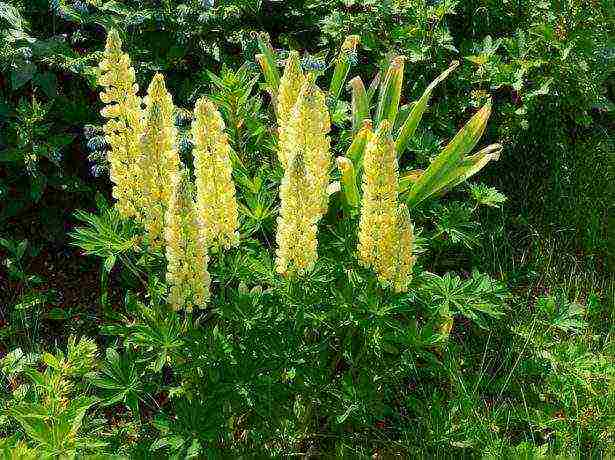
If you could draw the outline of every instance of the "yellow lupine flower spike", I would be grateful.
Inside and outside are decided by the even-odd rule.
[[[363,265],[373,268],[381,282],[386,285],[390,284],[395,280],[396,266],[398,191],[398,166],[394,143],[390,133],[390,124],[385,119],[375,135],[371,134],[366,147],[363,165],[363,194],[359,227],[359,243],[358,247],[359,259]]]
[[[330,130],[330,119],[324,94],[315,83],[315,76],[311,73],[305,80],[293,109],[289,125],[289,137],[292,141],[292,145],[289,150],[292,156],[302,154],[310,181],[310,201],[306,203],[306,211],[317,222],[327,210],[328,200],[327,188],[329,184],[330,174],[332,166],[332,157],[330,149],[330,140],[328,134]]]
[[[397,245],[396,252],[397,256],[396,261],[396,270],[395,279],[393,283],[393,287],[396,292],[406,292],[411,281],[413,269],[416,258],[413,254],[414,242],[414,229],[412,224],[407,206],[405,204],[401,204],[398,209],[397,218]]]
[[[145,101],[146,105],[145,114],[145,128],[141,143],[142,154],[139,163],[143,178],[143,183],[140,187],[143,191],[144,208],[143,213],[143,220],[151,245],[157,245],[161,243],[166,208],[172,193],[172,186],[171,179],[179,170],[180,161],[176,146],[177,132],[174,123],[174,107],[172,98],[165,85],[164,78],[161,74],[156,74],[150,83]]]
[[[301,154],[296,154],[285,171],[280,188],[280,194],[281,204],[277,227],[276,240],[278,248],[276,252],[276,271],[283,275],[303,274],[314,266],[317,259],[317,225],[313,218],[306,211],[305,203],[309,200],[311,192],[310,182],[314,178],[310,177]]]
[[[288,165],[289,150],[292,149],[292,139],[289,134],[288,125],[295,104],[304,81],[304,77],[299,60],[299,53],[295,51],[291,51],[285,65],[283,76],[281,78],[278,93],[276,113],[277,111],[278,129],[279,138],[278,145],[278,157],[280,162],[285,169]]]
[[[207,240],[210,246],[223,247],[227,248],[238,244],[238,207],[236,199],[235,188],[232,178],[232,166],[230,158],[231,149],[228,142],[228,138],[224,131],[225,127],[223,119],[213,103],[205,98],[201,98],[195,104],[195,118],[192,124],[194,167],[197,190],[197,205],[200,218],[203,222],[207,235]]]
[[[194,308],[204,308],[210,296],[210,277],[208,271],[208,260],[206,239],[204,226],[199,219],[187,171],[176,172],[171,179],[172,192],[165,216],[165,227],[164,232],[166,247],[167,270],[166,278],[170,288],[168,302],[175,310],[183,308],[190,311]]]
[[[110,178],[113,184],[113,196],[116,201],[116,206],[121,215],[125,217],[131,217],[138,216],[142,204],[138,192],[140,184],[140,174],[137,163],[140,151],[139,146],[139,140],[143,130],[141,100],[138,94],[138,86],[135,82],[135,72],[131,64],[129,56],[122,52],[122,43],[117,31],[111,30],[108,35],[102,61],[98,64],[101,71],[98,83],[104,88],[100,95],[101,100],[107,105],[100,113],[108,120],[104,127],[105,136],[110,148],[108,155],[110,167]]]

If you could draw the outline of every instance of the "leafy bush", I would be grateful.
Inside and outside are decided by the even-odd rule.
[[[119,37],[112,32],[101,64],[106,137],[110,146],[109,159],[118,213],[109,209],[99,216],[79,215],[91,227],[75,230],[76,245],[103,258],[107,272],[118,262],[146,284],[147,297],[128,295],[125,313],[105,328],[107,334],[118,339],[119,349],[109,349],[103,371],[90,381],[100,390],[102,406],[125,404],[136,419],[161,396],[169,400],[157,411],[152,423],[158,438],[149,449],[183,455],[211,452],[220,448],[285,453],[301,447],[307,451],[337,449],[358,444],[343,433],[369,434],[385,419],[401,411],[396,394],[422,361],[433,371],[456,318],[467,317],[483,328],[503,314],[506,289],[484,274],[475,273],[466,281],[449,273],[442,277],[414,266],[414,234],[405,205],[397,204],[397,192],[411,206],[467,178],[477,169],[472,158],[463,160],[480,138],[489,114],[489,105],[479,112],[414,183],[398,184],[397,159],[412,134],[406,124],[418,125],[422,100],[397,123],[402,75],[399,59],[393,61],[374,101],[376,134],[366,124],[354,135],[346,161],[354,172],[330,187],[331,155],[327,136],[329,116],[323,92],[315,85],[315,74],[303,74],[296,55],[291,52],[278,88],[270,78],[267,84],[277,108],[280,161],[283,168],[275,261],[270,247],[273,236],[264,227],[258,234],[237,232],[235,186],[229,181],[231,152],[220,113],[205,98],[197,101],[192,128],[195,185],[191,185],[174,147],[174,111],[161,75],[154,76],[142,109],[128,58],[119,50]],[[263,161],[254,178],[238,159],[233,164],[240,178],[237,196],[251,198],[251,185],[278,177],[278,165]],[[279,72],[268,42],[261,38],[262,64],[269,78]],[[335,63],[333,82],[347,71],[344,48]],[[135,226],[119,221],[134,218],[145,230],[144,238],[135,238]],[[338,446],[317,439],[333,432],[345,440]],[[382,178],[393,187],[390,198],[379,198]],[[392,215],[395,232],[391,232],[377,217]],[[363,106],[369,118],[371,102],[353,100],[353,107]],[[209,264],[196,245],[211,247]],[[158,270],[164,257],[167,262],[166,283]],[[396,145],[391,138],[391,127],[400,125]],[[140,144],[131,143],[136,132],[143,133]],[[429,239],[421,238],[421,249],[427,252]],[[205,305],[211,288],[211,307],[199,312]],[[415,270],[412,291],[404,294]],[[252,228],[250,212],[241,218]],[[318,253],[310,254],[310,244],[319,245]],[[401,251],[386,259],[389,249]],[[252,79],[243,79],[249,91]],[[351,189],[363,196],[350,196]],[[149,201],[153,195],[164,201]]]
[[[245,454],[326,456],[451,455],[491,456],[610,455],[614,444],[612,387],[615,376],[610,310],[601,290],[608,290],[608,205],[609,119],[612,108],[612,6],[609,2],[293,1],[43,1],[0,3],[2,34],[0,92],[0,198],[9,205],[0,207],[0,252],[2,257],[0,319],[0,449],[6,456],[38,457],[100,455],[189,457]],[[62,300],[39,274],[40,237],[59,242],[73,222],[72,245],[100,260],[98,304],[76,307]],[[114,27],[121,33],[101,52],[102,37]],[[98,115],[97,83],[103,85],[104,125]],[[496,186],[465,182],[484,168],[481,179]],[[482,137],[500,143],[473,151]],[[67,340],[69,331],[98,338]],[[120,51],[120,34],[130,58]]]

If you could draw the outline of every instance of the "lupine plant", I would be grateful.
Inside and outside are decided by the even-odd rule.
[[[401,170],[399,161],[427,105],[432,88],[452,71],[454,64],[415,104],[400,106],[403,57],[393,59],[383,78],[366,90],[358,77],[350,81],[352,124],[334,123],[331,111],[340,105],[358,46],[357,37],[349,37],[333,61],[331,85],[326,91],[318,84],[327,70],[316,72],[292,50],[283,61],[264,35],[259,37],[261,53],[256,58],[263,71],[273,116],[276,120],[274,154],[249,167],[233,152],[223,117],[210,95],[199,98],[192,112],[191,155],[186,158],[178,153],[173,103],[160,74],[155,75],[144,98],[140,97],[128,55],[122,50],[119,33],[111,31],[101,66],[104,108],[116,212],[109,209],[99,216],[80,214],[81,219],[106,232],[100,233],[86,227],[74,231],[75,243],[89,253],[104,256],[106,271],[128,268],[133,280],[124,312],[106,312],[112,324],[106,330],[128,354],[136,351],[142,377],[154,381],[164,374],[172,404],[160,410],[154,426],[159,436],[149,449],[185,455],[230,447],[274,453],[290,452],[326,432],[367,432],[390,411],[400,410],[390,397],[400,392],[417,359],[435,362],[458,314],[475,320],[478,328],[501,316],[506,294],[501,285],[485,275],[473,274],[483,288],[463,291],[466,301],[461,308],[437,298],[453,298],[445,279],[424,270],[419,255],[428,251],[429,243],[412,219],[429,226],[418,205],[442,194],[480,170],[501,149],[497,145],[468,157],[483,132],[491,106],[481,109],[425,171]],[[261,225],[256,208],[277,210],[277,226]],[[153,397],[144,386],[133,396],[144,402]],[[337,152],[342,137],[351,138],[346,152]],[[134,417],[138,417],[139,405],[129,405]],[[130,225],[113,224],[118,218]],[[179,416],[181,423],[168,422]]]

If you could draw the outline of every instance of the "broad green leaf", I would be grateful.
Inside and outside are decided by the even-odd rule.
[[[491,161],[498,161],[502,151],[502,146],[499,144],[492,144],[473,155],[465,157],[457,167],[452,171],[450,175],[446,177],[446,183],[441,183],[436,186],[436,193],[442,191],[448,191],[465,181],[477,173]]]
[[[44,92],[47,97],[51,98],[55,98],[57,95],[57,80],[56,75],[50,72],[44,72],[34,76],[33,83],[39,87]]]
[[[407,191],[411,188],[413,184],[417,182],[424,173],[426,171],[419,169],[408,171],[400,175],[399,184],[399,194],[403,193]]]
[[[60,371],[61,369],[61,364],[59,360],[53,354],[46,352],[42,355],[42,361],[47,365],[55,370]]]
[[[33,78],[36,72],[36,66],[31,63],[25,63],[20,67],[16,70],[10,71],[11,83],[11,87],[13,91],[15,91],[24,85]]]

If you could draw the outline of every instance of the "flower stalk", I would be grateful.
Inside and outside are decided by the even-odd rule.
[[[238,230],[238,208],[235,188],[232,177],[232,166],[230,157],[231,149],[228,142],[228,136],[224,133],[225,126],[221,115],[213,103],[205,98],[201,98],[195,103],[195,118],[192,124],[194,170],[196,181],[198,215],[204,226],[207,241],[209,246],[219,248],[227,248],[237,245],[239,241]]]

